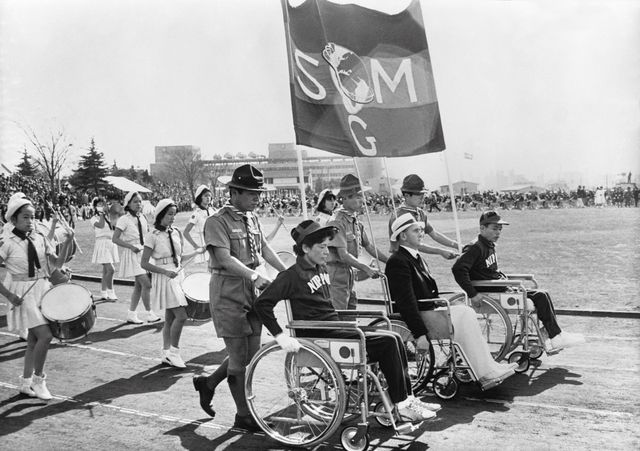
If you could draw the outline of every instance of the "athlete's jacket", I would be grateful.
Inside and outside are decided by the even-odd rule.
[[[505,275],[498,270],[497,256],[494,243],[487,240],[480,235],[478,235],[477,239],[468,244],[463,248],[463,252],[458,258],[452,267],[452,271],[456,281],[469,297],[475,296],[479,290],[472,286],[471,281],[480,280],[485,280],[504,279]]]
[[[290,300],[293,320],[335,321],[340,320],[331,302],[329,276],[324,265],[311,265],[299,256],[295,264],[286,270],[279,273],[275,280],[261,293],[254,305],[254,309],[269,332],[274,336],[278,335],[282,330],[275,317],[273,310],[275,305],[281,300],[286,299]]]

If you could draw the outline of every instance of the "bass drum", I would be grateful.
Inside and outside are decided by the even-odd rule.
[[[196,321],[205,321],[211,319],[210,305],[209,300],[209,286],[211,275],[207,272],[196,272],[185,277],[181,286],[187,301],[186,313],[189,318]]]
[[[60,339],[69,340],[75,339],[87,335],[93,326],[96,319],[96,314],[91,293],[85,288],[79,285],[71,283],[65,283],[55,286],[47,291],[44,295],[41,302],[41,311],[43,315],[50,323],[49,325],[53,336]]]

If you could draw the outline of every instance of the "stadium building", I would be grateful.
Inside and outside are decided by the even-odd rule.
[[[231,176],[236,167],[249,163],[262,171],[265,177],[265,183],[279,192],[286,193],[297,193],[299,180],[297,153],[293,143],[273,143],[269,144],[267,157],[253,153],[245,154],[239,153],[235,155],[230,153],[213,155],[212,159],[202,159],[202,163],[207,167],[206,174],[209,179],[202,181],[213,186],[217,185],[216,180],[222,176]],[[321,156],[313,156],[307,149],[301,151],[305,186],[317,192],[325,188],[338,188],[340,179],[346,174],[350,173],[357,174],[353,158],[325,153]],[[190,146],[155,146],[155,162],[150,165],[150,174],[156,178],[162,179],[165,174],[174,155],[180,152],[189,151],[196,155],[201,157],[200,147]],[[377,192],[389,192],[380,181],[382,174],[382,164],[380,158],[358,158],[357,162],[363,182]]]

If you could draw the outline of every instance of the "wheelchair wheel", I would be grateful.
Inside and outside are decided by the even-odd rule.
[[[505,311],[497,302],[490,298],[485,296],[479,301],[470,305],[476,313],[477,317],[482,333],[486,340],[494,360],[499,361],[503,360],[506,355],[510,350],[513,340],[513,330],[511,321],[508,315]]]
[[[386,427],[392,427],[393,424],[388,416],[388,414],[383,402],[379,402],[374,406],[375,419],[381,426]]]
[[[391,330],[397,333],[401,336],[404,343],[407,357],[409,373],[413,392],[417,394],[425,389],[432,376],[434,367],[435,355],[433,348],[430,342],[429,350],[425,353],[418,353],[415,340],[405,323],[401,320],[391,319]],[[369,326],[386,330],[386,321],[383,319],[375,319]]]
[[[529,357],[527,354],[520,352],[514,352],[509,356],[508,361],[510,363],[518,363],[518,367],[515,370],[516,373],[522,373],[528,370],[530,366],[530,362]]]
[[[537,342],[533,343],[534,342],[530,342],[529,345],[529,358],[532,359],[538,359],[542,356],[543,352],[544,352],[542,347],[537,344]]]
[[[453,398],[457,395],[458,391],[458,384],[455,378],[450,373],[448,369],[446,370],[442,370],[434,375],[433,386],[433,390],[435,395],[439,398],[444,400],[448,400]]]
[[[458,355],[456,359],[456,363],[454,367],[452,357],[448,358],[447,364],[451,369],[451,367],[455,368],[454,370],[454,376],[459,382],[464,384],[474,382],[473,376],[470,370],[465,368],[459,368],[462,367],[467,366],[467,364],[462,357]]]
[[[363,451],[367,449],[370,441],[369,434],[367,433],[357,441],[353,440],[357,432],[357,427],[353,426],[350,426],[343,429],[341,433],[341,444],[344,449],[348,451]]]
[[[249,410],[261,428],[267,435],[281,443],[288,445],[310,447],[330,437],[339,427],[344,415],[346,402],[344,382],[339,368],[326,352],[308,340],[300,339],[301,347],[297,353],[286,353],[274,342],[262,347],[251,361],[246,371],[245,388]]]

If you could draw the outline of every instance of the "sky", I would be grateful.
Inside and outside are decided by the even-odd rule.
[[[206,159],[217,153],[267,153],[268,143],[294,142],[282,11],[279,0],[0,0],[0,162],[14,169],[26,142],[21,126],[33,128],[40,136],[62,128],[75,148],[69,162],[72,168],[93,137],[109,164],[115,160],[120,167],[138,166],[148,168],[157,145],[196,145]],[[430,187],[445,183],[448,177],[483,182],[495,171],[521,173],[532,180],[557,181],[573,174],[571,181],[590,185],[603,184],[628,171],[640,182],[640,1],[601,0],[597,1],[423,1],[422,8],[447,148],[443,153],[387,161],[392,177],[403,177],[407,167],[424,177]],[[374,7],[401,8],[408,0],[373,2]]]

